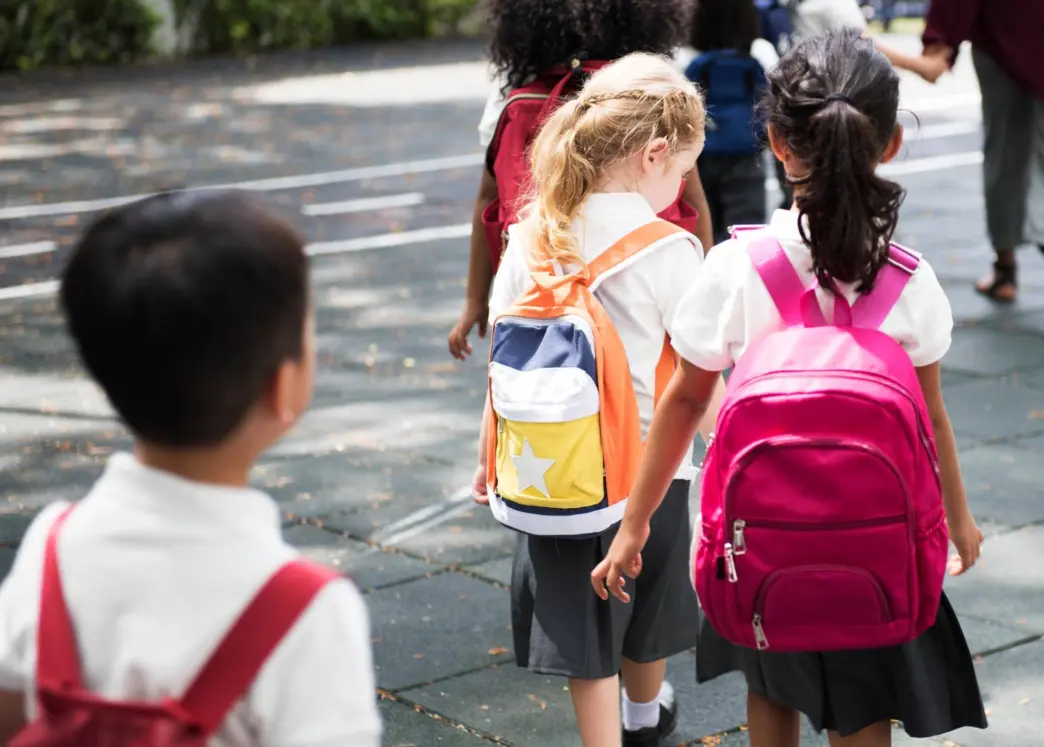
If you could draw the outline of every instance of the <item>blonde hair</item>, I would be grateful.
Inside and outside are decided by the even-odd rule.
[[[608,168],[641,152],[654,139],[665,138],[670,155],[687,147],[702,147],[705,136],[705,112],[702,98],[696,88],[662,56],[635,52],[595,72],[577,96],[563,104],[546,122],[534,141],[530,155],[533,194],[521,212],[520,226],[535,259],[585,264],[571,226],[585,201],[592,194]]]

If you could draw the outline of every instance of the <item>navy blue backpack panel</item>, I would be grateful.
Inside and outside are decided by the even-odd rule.
[[[705,97],[707,112],[706,144],[703,152],[710,155],[750,155],[760,151],[764,141],[764,128],[755,115],[757,102],[766,84],[765,72],[759,62],[751,56],[738,53],[732,50],[721,50],[702,54],[694,59],[686,69],[686,76],[700,87]]]
[[[801,0],[754,0],[760,17],[761,27],[761,37],[772,43],[781,56],[785,54],[793,44],[793,16],[796,6]]]

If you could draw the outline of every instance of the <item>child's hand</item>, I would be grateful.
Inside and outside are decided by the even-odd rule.
[[[952,558],[949,563],[949,573],[954,576],[961,575],[973,566],[981,554],[981,546],[984,541],[984,537],[971,514],[968,512],[955,521],[948,521],[950,538],[957,550],[959,555]]]
[[[952,50],[944,46],[933,46],[926,49],[919,61],[917,72],[926,81],[934,84],[940,77],[951,69]]]
[[[469,300],[466,304],[460,319],[451,332],[448,339],[449,349],[452,355],[459,360],[466,360],[473,350],[467,338],[473,328],[477,323],[479,337],[484,338],[486,334],[489,314],[488,304]]]
[[[487,466],[480,464],[476,469],[471,488],[473,500],[480,505],[488,505],[489,501],[487,481]]]
[[[595,592],[603,601],[608,599],[609,592],[626,604],[631,599],[624,590],[625,576],[634,579],[640,574],[642,567],[641,551],[649,538],[650,528],[648,522],[641,526],[634,525],[625,518],[618,531],[606,556],[591,573],[591,581]]]

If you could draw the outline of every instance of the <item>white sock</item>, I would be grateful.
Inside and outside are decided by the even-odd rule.
[[[657,698],[648,703],[635,703],[630,700],[625,689],[622,694],[622,712],[624,729],[628,731],[635,731],[645,728],[655,727],[659,724],[661,704],[669,708],[674,702],[674,691],[669,682],[663,681]]]

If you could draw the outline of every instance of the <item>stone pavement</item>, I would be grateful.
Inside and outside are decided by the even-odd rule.
[[[155,111],[163,69],[121,86],[117,75],[15,92],[0,113],[8,150],[0,150],[2,284],[47,283],[88,209],[65,203],[47,215],[16,217],[28,205],[90,200],[161,188],[177,174],[184,183],[203,184],[322,173],[327,176],[261,188],[283,209],[292,210],[311,240],[332,242],[313,262],[322,367],[313,409],[293,435],[264,458],[254,477],[283,505],[286,536],[309,555],[346,571],[365,592],[369,604],[387,746],[578,746],[565,682],[520,671],[512,663],[507,589],[514,538],[467,498],[482,391],[482,361],[456,364],[445,353],[445,335],[459,311],[467,246],[458,227],[468,220],[478,164],[385,168],[387,164],[477,153],[472,133],[485,93],[477,49],[420,49],[415,55],[322,57],[322,77],[257,86],[314,70],[300,59],[268,61],[252,73],[227,64],[172,69],[183,105]],[[972,506],[989,537],[976,570],[946,586],[977,658],[992,728],[923,741],[930,747],[1033,747],[1044,719],[1044,366],[1044,257],[1026,251],[1020,303],[1004,310],[974,296],[969,286],[989,261],[981,207],[975,81],[964,67],[937,90],[904,81],[904,100],[922,119],[895,174],[910,189],[899,239],[926,253],[948,291],[958,322],[953,349],[944,361],[946,392]],[[33,285],[23,298],[0,300],[0,527],[0,563],[9,564],[28,521],[48,501],[82,496],[109,455],[130,443],[95,388],[82,378],[45,285]],[[669,671],[683,705],[677,744],[745,745],[743,682],[730,677],[696,688],[692,652],[672,659]],[[348,200],[356,211],[302,218],[302,205]],[[14,257],[7,245],[57,241],[50,253]],[[403,196],[414,198],[360,212],[360,201]],[[25,156],[31,146],[47,148],[46,168]],[[270,153],[271,159],[235,159],[241,153]],[[447,66],[436,70],[405,66],[430,62]],[[331,178],[329,169],[364,169]],[[805,744],[824,745],[823,738],[809,734]],[[219,142],[231,150],[201,152]],[[897,731],[896,744],[915,744]]]

